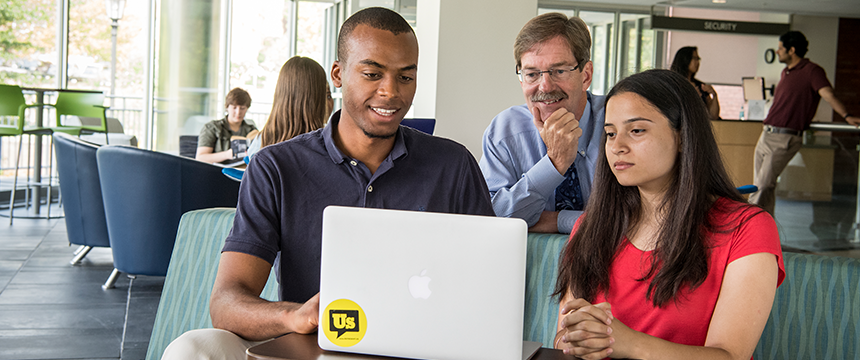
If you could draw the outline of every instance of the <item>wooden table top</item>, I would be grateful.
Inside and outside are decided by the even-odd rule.
[[[325,351],[319,348],[317,341],[317,334],[304,335],[292,333],[285,335],[273,340],[250,348],[246,352],[248,360],[372,360],[395,360],[399,358],[353,354]],[[565,355],[560,350],[544,348],[540,348],[530,360],[570,360],[574,357]]]

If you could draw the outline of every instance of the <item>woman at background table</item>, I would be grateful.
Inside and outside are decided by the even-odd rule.
[[[333,101],[326,78],[326,72],[315,60],[305,57],[295,56],[288,60],[281,68],[274,95],[272,111],[260,134],[252,140],[247,154],[251,156],[263,147],[288,140],[298,135],[322,128],[330,115],[333,107]]]
[[[706,105],[710,119],[720,119],[720,109],[719,100],[716,92],[712,86],[694,78],[699,69],[701,59],[698,54],[697,47],[689,46],[683,47],[677,51],[670,69],[684,76],[696,89],[699,96]]]
[[[198,138],[198,145],[195,159],[210,163],[215,163],[229,160],[234,157],[231,147],[231,141],[234,137],[243,139],[253,136],[258,132],[253,122],[245,121],[244,117],[251,104],[251,98],[247,91],[240,88],[234,88],[226,95],[225,104],[227,115],[224,119],[214,120],[204,125]]]
[[[561,299],[555,347],[585,359],[620,358],[659,359],[750,359],[769,316],[776,290],[784,277],[781,248],[774,219],[762,209],[746,203],[734,187],[723,166],[704,105],[682,76],[667,70],[651,70],[628,77],[617,84],[606,97],[604,161],[598,162],[592,196],[561,257],[556,293]]]

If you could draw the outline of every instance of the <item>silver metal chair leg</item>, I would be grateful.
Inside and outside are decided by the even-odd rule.
[[[23,140],[23,136],[19,136],[19,144],[18,155],[16,159],[16,167],[14,175],[13,186],[11,193],[10,199],[9,210],[10,226],[12,225],[14,217],[13,215],[15,202],[15,196],[17,188],[18,176],[20,157],[22,149]]]
[[[76,256],[70,261],[71,266],[72,265],[78,265],[83,258],[89,253],[92,248],[91,246],[82,246],[82,247],[78,249],[75,253]]]
[[[51,135],[49,142],[49,170],[48,179],[47,202],[46,200],[47,208],[47,219],[50,220],[52,198],[53,178],[53,149],[52,151],[53,144],[53,140]],[[41,171],[41,169],[38,170]]]
[[[73,255],[76,255],[80,253],[86,247],[85,245],[81,245],[74,251]],[[70,245],[71,247],[71,244]]]
[[[105,284],[102,285],[102,290],[106,290],[114,288],[115,283],[117,279],[121,272],[118,269],[114,268],[111,274],[105,283]]]

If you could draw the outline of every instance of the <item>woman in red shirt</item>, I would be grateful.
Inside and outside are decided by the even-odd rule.
[[[680,75],[667,70],[651,70],[625,78],[611,90],[606,99],[604,161],[598,162],[591,198],[561,257],[556,295],[561,297],[556,348],[585,359],[618,358],[661,359],[750,359],[767,320],[777,288],[784,277],[781,248],[775,223],[768,213],[743,201],[723,167],[706,109],[692,85]]]

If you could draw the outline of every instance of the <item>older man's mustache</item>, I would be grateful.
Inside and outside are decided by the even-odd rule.
[[[563,100],[568,98],[567,94],[559,90],[549,92],[545,92],[539,91],[530,98],[532,102],[539,102],[552,101]]]

